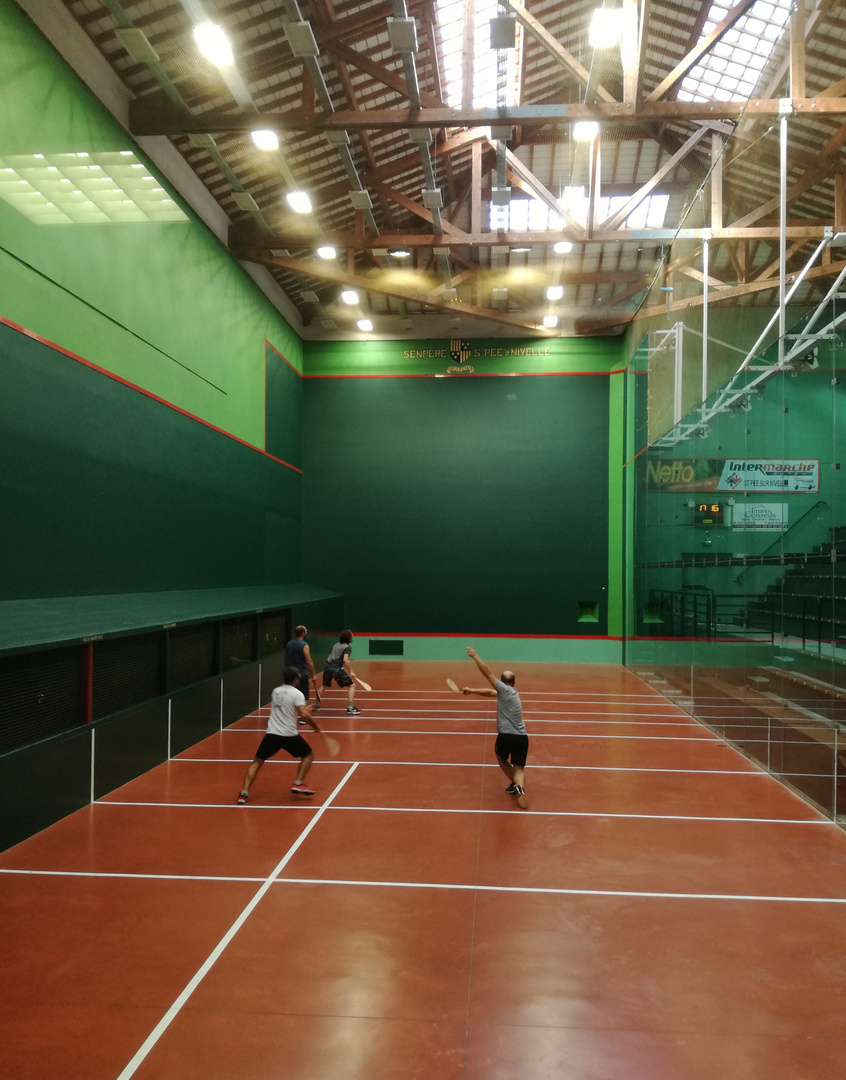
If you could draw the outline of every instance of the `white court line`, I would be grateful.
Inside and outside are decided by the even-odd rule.
[[[488,706],[488,712],[483,707],[476,709],[460,710],[456,708],[450,709],[430,709],[420,708],[396,709],[385,709],[369,706],[362,710],[365,715],[373,714],[391,716],[400,719],[406,718],[406,714],[421,714],[444,718],[456,717],[486,719],[495,717],[494,707]],[[546,716],[598,716],[606,719],[617,716],[627,716],[645,718],[676,718],[680,720],[687,719],[689,723],[694,723],[689,714],[677,709],[672,712],[655,713],[572,710],[558,710],[550,712],[533,711],[530,718],[538,718]],[[342,716],[346,715],[342,708],[338,714]],[[326,710],[321,710],[320,716],[325,715]],[[248,716],[258,715],[251,712]],[[416,716],[408,716],[410,720]],[[444,717],[444,712],[449,715]]]
[[[373,881],[349,879],[304,878],[290,878],[278,877],[273,880],[258,878],[221,878],[166,875],[103,874],[41,871],[2,871],[6,873],[33,874],[45,876],[124,878],[128,879],[147,878],[186,881],[200,880],[225,882],[240,881],[251,883],[263,882],[261,895],[272,885],[327,885],[348,887],[353,886],[377,888],[417,889],[546,895],[643,898],[648,899],[683,899],[729,901],[833,904],[846,904],[846,898],[839,897],[788,896],[749,894],[657,892],[641,890],[612,890],[519,886],[505,886],[446,883]],[[152,1042],[149,1047],[145,1043],[117,1079],[124,1080],[133,1075],[144,1058],[135,1061],[147,1046],[145,1056],[156,1042]],[[156,1037],[157,1041],[175,1017],[175,1012]],[[187,986],[180,998],[189,996]],[[157,1027],[146,1042],[156,1035]],[[180,1002],[179,997],[171,1009]]]
[[[667,735],[653,736],[630,735],[555,733],[542,733],[530,731],[530,739],[588,739],[673,742],[690,743],[704,742],[724,744],[715,734],[685,737]],[[472,736],[478,738],[492,738],[495,732],[463,731],[444,731],[427,729],[421,730],[397,729],[342,729],[321,728],[328,733],[353,736],[366,734],[381,735],[418,735],[438,737]],[[239,728],[235,733],[251,732],[260,734],[265,729],[253,728]]]
[[[788,896],[745,894],[657,892],[633,890],[611,890],[466,884],[375,881],[336,879],[314,879],[282,878],[276,884],[289,884],[357,886],[380,888],[437,889],[499,893],[630,898],[768,902],[829,904],[846,904],[846,898],[838,897]]]
[[[409,702],[400,702],[391,706],[391,701],[364,702],[363,713],[463,713],[468,716],[474,716],[496,707],[482,702],[475,706],[460,708],[455,704],[449,707],[449,702],[445,702],[443,708],[425,708],[423,704],[415,706]],[[534,716],[690,716],[683,709],[676,705],[669,705],[662,713],[624,712],[608,708],[600,710],[588,710],[588,708],[557,708],[551,712],[532,711]],[[579,705],[578,701],[539,701],[538,705]],[[262,705],[247,716],[266,715],[270,713],[270,706]],[[607,702],[608,706],[626,705],[632,702]],[[606,703],[600,701],[586,701],[585,705],[601,705]],[[344,714],[346,705],[336,705],[337,712]],[[434,705],[433,701],[425,701],[425,705]],[[325,712],[330,705],[320,711]]]
[[[253,883],[262,883],[265,879],[261,877],[222,876],[208,875],[186,875],[124,872],[108,872],[19,869],[12,868],[0,868],[0,874],[31,876],[119,879],[161,880],[178,881],[204,881],[228,883],[236,882]]]
[[[594,698],[605,700],[617,699],[630,700],[668,700],[667,695],[660,692],[649,694],[638,694],[622,692],[611,692],[605,695],[598,691],[584,692],[576,692],[564,690],[550,691],[537,691],[520,689],[520,697],[559,697],[563,699]],[[366,696],[363,700],[373,697],[392,694],[403,695],[413,695],[417,697],[424,697],[428,695],[449,699],[458,696],[454,692],[443,690],[406,689],[383,687],[377,687],[371,692],[358,691]]]
[[[548,770],[614,772],[672,773],[689,776],[706,775],[749,775],[770,777],[771,776],[755,763],[750,761],[751,768],[743,770],[708,770],[683,768],[671,769],[665,768],[551,765],[545,764],[531,764],[531,770]],[[455,767],[499,769],[499,765],[482,762],[473,762],[415,761],[379,759],[369,760],[360,759],[356,762],[336,759],[321,759],[322,764],[353,764],[387,766]],[[195,758],[179,757],[171,759],[168,765],[183,763],[222,764],[237,763],[242,765],[249,762],[251,758]],[[265,765],[276,766],[291,765],[290,759],[278,760],[268,759]],[[807,774],[791,773],[793,777]]]
[[[546,811],[528,810],[520,812],[519,816],[668,820],[710,822],[830,825],[834,823],[823,817],[804,819],[780,819],[727,816],[687,815],[573,811]],[[350,810],[401,813],[479,814],[484,815],[515,814],[513,807],[497,809],[425,807],[359,806],[338,804],[331,807],[333,813]],[[245,808],[228,803],[172,803],[141,801],[110,801],[98,803],[104,806],[122,806],[176,809],[188,808],[241,810]],[[247,810],[296,810],[296,805],[250,805]]]
[[[127,1065],[119,1075],[118,1080],[129,1080],[134,1074],[167,1029],[208,972],[240,929],[287,864],[316,825],[327,808],[355,771],[357,764],[353,764],[325,802],[276,866],[191,980],[169,1008],[163,1017]]]

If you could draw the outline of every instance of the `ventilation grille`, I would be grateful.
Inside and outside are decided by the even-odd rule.
[[[283,650],[289,638],[289,630],[287,612],[279,612],[265,613],[260,616],[260,656],[263,657]]]
[[[221,626],[221,670],[226,671],[250,663],[255,657],[256,620],[254,616],[245,616],[224,621]]]
[[[171,629],[169,640],[169,689],[174,690],[201,681],[214,675],[214,659],[215,629],[213,624]]]
[[[371,638],[369,641],[369,655],[384,655],[402,656],[404,643],[402,639],[375,639]]]
[[[74,647],[0,658],[0,753],[72,728],[81,723],[81,677],[80,648]]]
[[[93,658],[93,717],[97,718],[153,698],[162,693],[162,638],[160,633],[145,634],[108,640],[95,644]]]

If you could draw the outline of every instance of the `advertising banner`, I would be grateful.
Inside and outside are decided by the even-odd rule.
[[[813,493],[819,491],[819,459],[773,459],[647,458],[642,478],[644,489],[651,491],[669,493],[747,492]]]
[[[788,527],[788,504],[782,503],[746,502],[736,503],[733,508],[732,523],[734,531],[786,531]]]

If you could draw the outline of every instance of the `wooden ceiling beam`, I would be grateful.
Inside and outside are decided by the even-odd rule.
[[[585,88],[590,81],[590,72],[570,53],[566,50],[548,30],[516,0],[509,0],[509,6],[524,29],[575,79]],[[615,102],[615,98],[600,84],[595,84],[595,93],[599,100],[608,103]]]
[[[702,57],[729,32],[739,19],[743,17],[756,0],[739,0],[720,23],[705,37],[695,45],[667,76],[646,98],[646,102],[655,102],[660,99],[695,66]]]
[[[214,110],[195,115],[174,105],[162,93],[132,100],[129,110],[129,131],[136,136],[166,135],[171,136],[232,131],[249,131],[258,125],[280,131],[324,132],[342,130],[378,130],[393,131],[412,128],[488,127],[493,123],[532,126],[566,126],[580,120],[594,120],[606,126],[613,126],[634,121],[663,123],[673,121],[703,122],[751,115],[776,117],[780,114],[780,100],[751,99],[748,103],[715,101],[703,102],[652,101],[636,109],[626,102],[583,104],[562,104],[513,106],[502,110],[482,108],[398,108],[338,110],[330,115],[310,115],[295,109],[277,113],[258,113]],[[792,100],[794,115],[846,116],[846,97],[818,97]]]
[[[615,229],[629,216],[644,199],[648,197],[661,182],[711,130],[703,124],[695,131],[671,158],[660,167],[649,181],[642,185],[620,210],[615,213],[602,223],[602,229]]]
[[[639,322],[649,318],[665,316],[668,312],[681,311],[696,307],[701,307],[704,301],[701,295],[695,294],[680,300],[671,301],[668,307],[665,301],[657,305],[643,306],[632,315],[625,315],[606,317],[586,316],[578,319],[575,330],[576,334],[590,334],[626,325],[631,322]],[[778,283],[777,278],[762,282],[754,282],[736,286],[728,286],[717,293],[709,293],[709,304],[717,302],[721,303],[742,298],[767,290],[777,289]],[[805,276],[805,281],[812,281],[836,275],[846,268],[846,261],[838,261],[812,269]]]
[[[789,205],[815,184],[826,178],[835,169],[837,155],[846,142],[846,124],[843,124],[822,149],[816,157],[817,164],[802,175],[789,189],[786,194],[787,205]],[[750,225],[778,209],[781,197],[776,196],[740,218],[733,223],[735,228]]]
[[[365,54],[340,41],[334,39],[325,44],[325,51],[337,59],[355,67],[386,87],[401,95],[405,100],[409,98],[407,82],[403,76],[372,60]],[[420,100],[424,107],[441,108],[445,105],[437,96],[421,89]]]
[[[364,277],[332,267],[325,263],[321,266],[286,257],[274,256],[263,250],[246,250],[239,252],[238,258],[272,267],[276,267],[315,279],[409,302],[437,308],[452,314],[468,315],[524,330],[529,330],[541,337],[558,335],[543,332],[537,321],[499,311],[466,303],[446,302],[434,295],[398,283],[396,274],[381,282],[378,275]]]
[[[674,230],[635,230],[597,231],[591,238],[562,231],[555,232],[541,231],[463,233],[458,227],[450,226],[450,231],[439,234],[415,232],[384,232],[378,235],[352,232],[326,232],[325,241],[341,248],[350,246],[371,247],[413,247],[446,246],[454,248],[512,245],[550,246],[559,241],[568,240],[575,243],[592,244],[630,242],[640,247],[652,243],[657,247],[671,242],[675,239],[700,240],[710,236],[711,240],[754,241],[773,241],[779,238],[779,227],[773,226],[736,229],[731,227],[721,230],[694,229]],[[280,232],[257,236],[252,226],[231,225],[230,234],[236,247],[249,243],[250,247],[301,248],[312,243],[301,234]],[[805,226],[788,226],[785,232],[788,239],[820,240],[831,231],[831,223],[819,223]],[[416,209],[406,207],[425,221],[429,211],[415,203]],[[403,197],[403,205],[414,201]]]

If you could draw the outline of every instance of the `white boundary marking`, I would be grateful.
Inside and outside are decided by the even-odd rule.
[[[584,766],[536,764],[530,766],[532,771],[541,770],[552,770],[614,772],[672,773],[690,776],[703,775],[751,775],[768,777],[772,779],[771,775],[750,761],[750,767],[746,769],[696,770],[685,768],[675,768]],[[403,760],[377,759],[370,760],[358,759],[354,762],[336,759],[321,759],[323,764],[352,764],[388,766],[457,767],[499,769],[498,765],[481,762],[407,761]],[[236,762],[242,764],[248,763],[251,758],[198,758],[176,757],[168,764],[191,763],[214,764]],[[290,766],[290,760],[284,759],[276,761],[268,758],[266,765]],[[791,773],[787,775],[819,775]]]
[[[834,825],[831,821],[821,816],[817,818],[777,819],[751,817],[723,816],[572,811],[548,811],[526,810],[518,816],[667,820],[711,822]],[[405,813],[479,814],[483,815],[514,814],[513,808],[500,809],[388,806],[366,805],[334,805],[330,808],[334,812],[353,810]],[[124,806],[171,809],[193,808],[233,810],[243,812],[244,808],[236,804],[224,803],[174,803],[143,801],[114,801],[100,801],[97,806]],[[247,806],[248,811],[290,811],[309,808],[294,804],[254,805]],[[314,811],[320,806],[313,806]]]
[[[539,733],[533,730],[530,735],[530,739],[608,739],[694,743],[703,742],[723,745],[722,741],[715,735],[683,737],[685,736],[605,735],[597,733],[581,734],[559,733]],[[423,730],[401,729],[331,729],[323,728],[320,730],[343,735],[412,735],[433,736],[493,738],[496,732]],[[240,728],[239,732],[261,733],[265,729],[257,728]]]
[[[610,890],[517,886],[505,886],[466,884],[365,881],[338,879],[313,879],[283,878],[276,884],[309,884],[395,888],[439,889],[499,893],[636,898],[768,902],[834,904],[846,904],[846,898],[840,897],[781,896],[748,894],[655,892],[632,890]]]
[[[167,1029],[208,972],[240,929],[287,864],[303,843],[332,801],[356,770],[354,763],[315,815],[242,911],[194,976],[173,1003],[131,1060],[118,1076],[118,1080],[129,1080],[134,1074]]]
[[[54,870],[41,870],[22,868],[0,868],[0,874],[27,876],[89,878],[188,881],[204,881],[229,883],[234,882],[261,883],[266,880],[262,877],[199,875],[186,875],[155,873],[88,871]]]
[[[106,874],[20,870],[3,872],[45,876],[90,877],[184,881],[263,883],[254,900],[262,896],[273,884],[286,885],[296,884],[440,890],[524,894],[637,898],[654,899],[680,899],[759,902],[846,904],[845,897],[825,897],[752,894],[658,892],[642,890],[608,890],[580,888],[481,885],[476,883],[401,882],[319,878],[249,878],[137,874]],[[172,1007],[117,1080],[125,1080],[132,1075],[175,1017],[179,1010],[240,927],[234,925]],[[252,908],[249,904],[242,914],[245,918]],[[134,1064],[133,1072],[126,1072]],[[143,1057],[138,1057],[146,1049]]]

